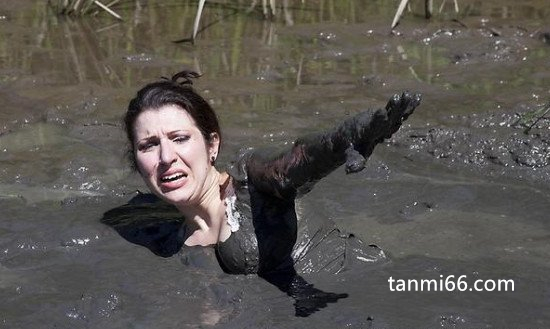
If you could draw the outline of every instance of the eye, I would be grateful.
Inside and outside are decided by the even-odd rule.
[[[177,143],[183,143],[189,140],[190,138],[190,136],[188,135],[180,135],[182,136],[178,136],[174,138],[173,137],[173,141]]]
[[[154,147],[158,145],[158,142],[154,141],[145,141],[147,142],[139,143],[138,146],[138,150],[144,152],[151,150]]]

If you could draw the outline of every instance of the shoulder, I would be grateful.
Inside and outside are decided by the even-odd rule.
[[[292,166],[288,166],[289,160],[285,157],[280,155],[282,154],[280,149],[276,147],[268,147],[270,146],[256,149],[251,148],[241,149],[236,159],[227,168],[227,172],[234,180],[237,187],[244,187],[251,188],[265,195],[269,195],[281,199],[291,199],[295,197],[295,192],[288,177],[288,170]]]
[[[234,182],[241,184],[246,184],[248,177],[248,169],[254,150],[253,148],[241,148],[238,153],[234,160],[229,163],[226,168],[226,172],[230,175]]]

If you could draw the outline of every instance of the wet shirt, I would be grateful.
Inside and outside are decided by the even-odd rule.
[[[228,170],[232,180],[232,190],[225,193],[228,224],[232,227],[232,233],[226,241],[218,243],[215,249],[219,263],[228,273],[254,273],[265,274],[281,271],[313,272],[322,271],[339,272],[354,263],[370,263],[385,259],[384,253],[375,246],[366,245],[353,235],[342,232],[330,221],[319,216],[306,215],[298,218],[296,208],[299,197],[309,191],[317,181],[344,164],[347,174],[363,170],[367,158],[372,154],[374,147],[397,131],[403,122],[413,111],[420,101],[420,95],[405,94],[392,97],[384,109],[362,112],[346,120],[342,124],[327,132],[303,137],[295,141],[291,148],[282,152],[273,152],[266,149],[252,151],[247,149]]]
[[[256,189],[254,185],[249,183],[248,165],[251,157],[249,153],[244,153],[233,165],[228,168],[228,172],[231,177],[229,187],[225,190],[226,217],[231,229],[232,233],[226,241],[218,243],[216,247],[216,254],[224,270],[231,273],[253,273],[275,271],[287,269],[293,267],[292,250],[296,241],[297,231],[297,223],[294,208],[294,199],[284,199]]]
[[[259,190],[251,183],[255,179],[248,177],[248,166],[254,155],[250,153],[244,153],[228,170],[231,181],[225,192],[226,217],[232,233],[226,241],[218,243],[215,248],[217,258],[224,271],[235,274],[266,273],[283,271],[316,272],[323,270],[335,273],[349,267],[354,263],[374,263],[385,259],[384,253],[376,246],[368,246],[351,234],[347,234],[338,229],[329,219],[317,216],[308,219],[298,218],[296,210],[296,197],[285,198]]]

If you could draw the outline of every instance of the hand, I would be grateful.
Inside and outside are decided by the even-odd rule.
[[[416,107],[420,104],[421,98],[421,94],[414,94],[412,95],[405,91],[402,95],[394,94],[387,103],[386,108],[389,123],[391,128],[388,132],[383,138],[388,138],[399,129],[401,125],[414,111]]]
[[[392,96],[384,109],[380,109],[373,112],[364,112],[344,123],[339,132],[342,135],[347,135],[349,140],[349,145],[345,151],[346,159],[345,168],[346,174],[359,172],[365,168],[366,160],[372,153],[376,145],[386,139],[391,137],[400,128],[402,124],[421,102],[421,95],[404,92],[402,95],[396,94]]]

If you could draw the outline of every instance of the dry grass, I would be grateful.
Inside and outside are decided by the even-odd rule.
[[[120,15],[119,15],[110,8],[121,0],[114,0],[109,3],[105,4],[97,0],[48,0],[49,3],[59,15],[80,16],[97,12],[98,10],[102,10],[108,13],[118,19],[122,19]]]

